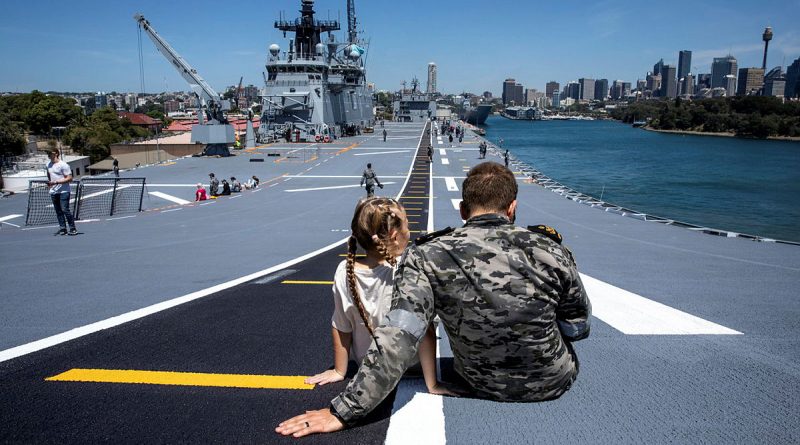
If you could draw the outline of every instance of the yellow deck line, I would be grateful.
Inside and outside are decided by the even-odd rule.
[[[279,376],[257,375],[221,374],[128,370],[82,369],[77,368],[45,379],[47,381],[94,382],[109,383],[138,384],[172,385],[185,386],[224,387],[275,389],[313,389],[315,386],[303,383],[305,376]]]
[[[293,280],[285,280],[280,283],[283,284],[299,284],[320,285],[331,285],[335,283],[332,281],[315,281]]]

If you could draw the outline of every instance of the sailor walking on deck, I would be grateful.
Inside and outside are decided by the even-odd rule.
[[[371,163],[368,163],[367,166],[363,173],[360,185],[363,186],[366,184],[367,197],[371,197],[374,196],[374,187],[376,183],[382,190],[383,186],[378,179],[372,167]]]
[[[384,128],[382,133],[383,137],[383,141],[386,142],[387,138],[387,130],[385,129]]]

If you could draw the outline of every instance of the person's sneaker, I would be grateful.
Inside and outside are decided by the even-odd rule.
[[[69,230],[68,235],[73,236],[77,235],[78,233],[77,229],[74,227]]]
[[[54,236],[66,235],[68,233],[66,228],[60,228],[56,233],[55,231]]]

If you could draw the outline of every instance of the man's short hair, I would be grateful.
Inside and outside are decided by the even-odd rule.
[[[516,198],[518,190],[517,182],[512,172],[507,168],[497,163],[491,162],[484,162],[473,167],[468,173],[462,187],[462,198],[467,211],[471,211],[476,208],[500,212],[506,210]]]

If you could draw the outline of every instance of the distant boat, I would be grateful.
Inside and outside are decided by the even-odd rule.
[[[634,121],[631,125],[635,128],[639,128],[644,126],[648,123],[645,121]]]
[[[481,104],[475,107],[470,106],[467,101],[464,104],[464,110],[461,114],[461,119],[473,125],[482,125],[484,124],[492,109],[492,105],[488,104]]]

